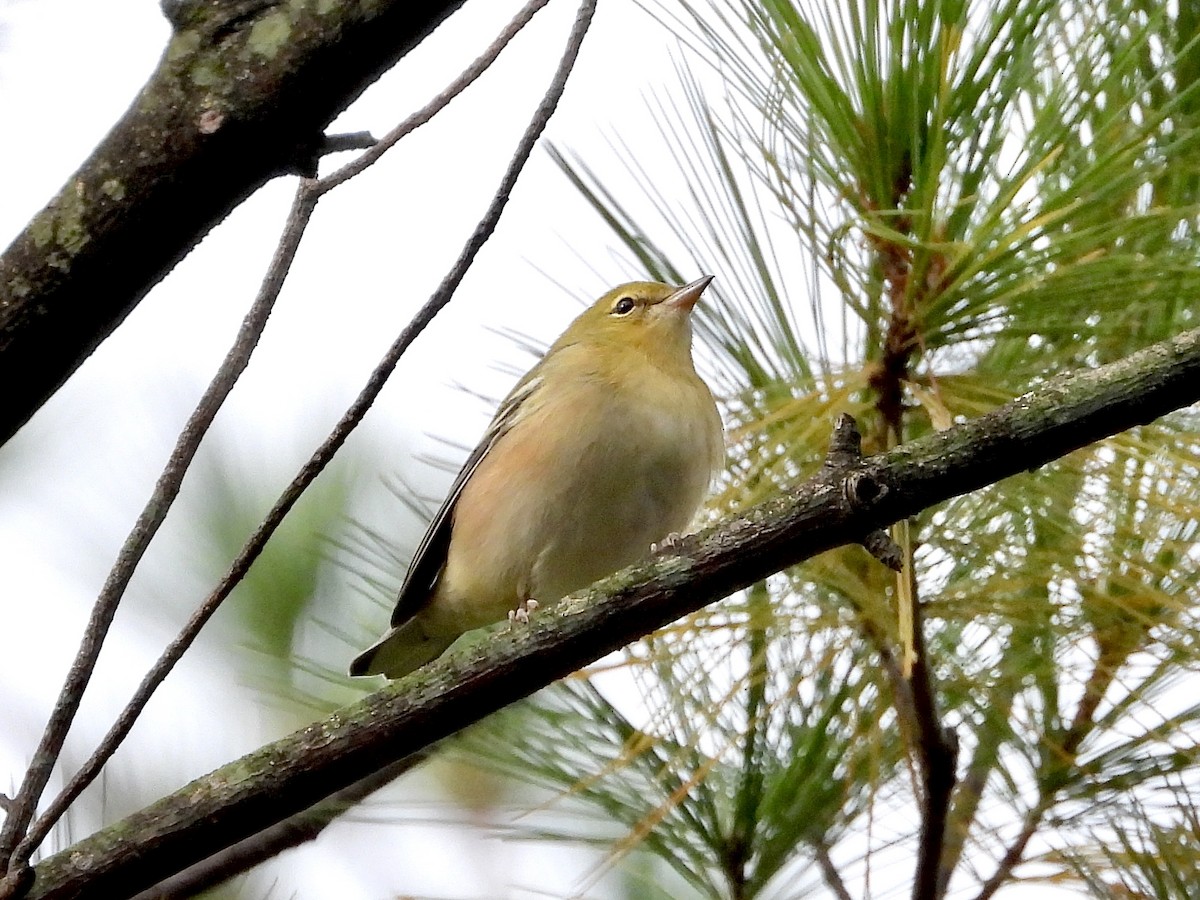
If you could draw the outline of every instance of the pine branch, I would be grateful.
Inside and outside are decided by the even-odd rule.
[[[545,611],[524,628],[500,634],[467,653],[437,662],[296,733],[229,764],[37,865],[27,898],[124,898],[288,817],[645,634],[771,574],[955,496],[999,481],[1200,399],[1200,329],[1195,329],[1104,367],[1054,379],[992,413],[864,460],[850,472],[819,475],[793,492],[757,506],[743,517],[718,525]]]

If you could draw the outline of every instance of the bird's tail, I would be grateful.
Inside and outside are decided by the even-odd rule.
[[[417,617],[391,629],[377,642],[353,660],[348,673],[353,676],[365,676],[381,674],[393,679],[406,675],[439,656],[453,643],[455,636],[428,635]]]

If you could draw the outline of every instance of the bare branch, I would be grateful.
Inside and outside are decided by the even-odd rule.
[[[309,806],[394,761],[419,750],[638,637],[782,569],[942,501],[1042,465],[1069,452],[1200,399],[1200,328],[1103,367],[1054,379],[992,413],[862,461],[855,473],[882,488],[873,504],[849,504],[840,488],[816,477],[796,491],[757,506],[742,518],[721,524],[558,604],[518,631],[502,633],[462,654],[440,660],[322,721],[228,765],[39,864],[29,899],[125,897]]]
[[[505,27],[487,49],[450,84],[424,107],[400,123],[359,157],[322,179],[319,184],[322,192],[328,191],[359,174],[374,163],[400,140],[430,120],[488,69],[507,45],[550,0],[530,0]]]
[[[77,794],[93,779],[104,759],[87,762],[24,838],[20,837],[31,819],[56,762],[90,679],[109,629],[132,575],[176,498],[185,475],[211,423],[248,364],[272,310],[317,199],[313,193],[302,187],[297,193],[281,239],[259,291],[219,369],[181,431],[171,455],[135,525],[127,537],[96,600],[77,653],[36,750],[0,832],[0,860],[8,860],[8,869],[21,867]],[[111,744],[114,751],[125,731]]]
[[[1008,848],[993,874],[984,885],[977,897],[977,900],[990,900],[1008,879],[1016,865],[1021,861],[1026,847],[1041,823],[1043,817],[1051,805],[1051,801],[1043,794],[1036,805],[1026,813],[1021,830]]]
[[[814,845],[815,857],[826,884],[838,900],[853,900],[853,899],[829,853],[829,847],[823,842],[819,842]]]
[[[1022,861],[1027,846],[1045,816],[1053,806],[1060,790],[1064,785],[1066,772],[1073,763],[1082,745],[1095,726],[1095,713],[1116,676],[1118,669],[1137,644],[1131,643],[1123,646],[1104,647],[1085,684],[1085,688],[1069,727],[1062,734],[1057,747],[1050,746],[1049,764],[1044,764],[1038,774],[1038,802],[1027,812],[1021,830],[1011,842],[992,875],[985,883],[977,900],[988,900],[1007,882],[1016,866]]]

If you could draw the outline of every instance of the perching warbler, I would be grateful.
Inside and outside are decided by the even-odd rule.
[[[654,542],[685,528],[695,514],[724,455],[722,424],[710,391],[696,373],[691,356],[691,310],[713,277],[707,276],[679,288],[651,282],[635,282],[612,289],[574,321],[502,403],[479,445],[470,455],[419,546],[402,585],[387,634],[353,661],[350,674],[400,677],[442,654],[462,633],[557,600],[643,557]]]

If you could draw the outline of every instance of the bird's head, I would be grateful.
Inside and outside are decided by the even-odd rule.
[[[678,358],[690,362],[691,330],[690,318],[692,309],[714,276],[705,276],[681,287],[654,282],[633,282],[621,285],[607,292],[573,322],[557,343],[562,346],[581,343],[637,349],[651,357]]]

